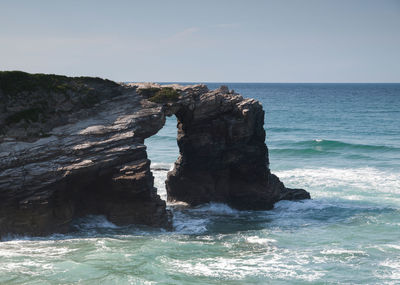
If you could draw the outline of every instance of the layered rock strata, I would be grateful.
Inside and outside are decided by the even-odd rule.
[[[174,112],[178,120],[178,143],[180,155],[172,171],[168,173],[166,184],[168,199],[173,200],[184,201],[191,205],[196,205],[209,202],[222,202],[238,209],[267,210],[272,209],[275,202],[285,199],[294,200],[311,198],[305,190],[285,188],[283,184],[269,169],[268,149],[265,143],[264,112],[261,104],[253,99],[246,99],[224,86],[214,91],[208,91],[204,85],[186,90],[186,99],[174,105]]]
[[[169,200],[186,201],[190,206],[213,201],[224,202],[240,209],[270,209],[276,201],[283,199],[300,199],[309,198],[309,194],[302,189],[288,190],[268,168],[268,151],[264,142],[266,133],[263,128],[264,114],[262,107],[257,101],[244,98],[225,87],[210,92],[205,85],[185,86],[174,86],[153,98],[151,93],[161,87],[157,85],[120,84],[96,78],[72,78],[59,76],[19,74],[0,74],[0,216],[0,236],[8,233],[40,235],[71,230],[71,220],[89,214],[101,214],[117,225],[141,224],[171,229],[171,215],[165,204],[156,193],[144,140],[158,132],[165,123],[165,116],[177,115],[178,123],[178,141],[180,155],[166,182]]]
[[[1,121],[0,152],[0,235],[8,233],[36,235],[44,235],[56,232],[66,232],[71,230],[71,220],[89,214],[101,214],[117,225],[138,224],[170,228],[171,220],[164,201],[157,195],[144,143],[144,139],[158,132],[164,124],[165,116],[160,105],[149,102],[136,93],[136,88],[124,86],[104,80],[88,78],[68,79],[67,86],[81,85],[79,89],[70,88],[65,92],[61,92],[56,88],[39,88],[16,94],[1,94],[1,108],[6,112]],[[26,114],[27,110],[44,110],[35,118]],[[95,94],[97,100],[90,100],[90,94]],[[43,97],[48,105],[42,106]]]

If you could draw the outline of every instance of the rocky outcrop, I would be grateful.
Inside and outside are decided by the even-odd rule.
[[[51,75],[32,75],[24,73],[0,73],[0,198],[0,235],[7,233],[38,235],[69,231],[72,219],[89,214],[103,214],[116,225],[141,224],[171,229],[171,214],[156,192],[144,141],[161,129],[165,122],[165,116],[177,115],[178,123],[178,141],[180,155],[166,182],[169,200],[180,200],[192,205],[213,201],[224,202],[240,209],[270,209],[276,201],[283,199],[298,199],[309,198],[309,194],[302,189],[288,190],[268,168],[268,153],[263,126],[264,114],[262,107],[257,101],[244,98],[225,87],[210,92],[205,85],[161,87],[157,85],[120,84],[96,78],[73,78]]]
[[[274,203],[280,200],[290,198],[301,199],[310,198],[309,194],[302,189],[292,190],[284,187],[277,177],[271,173],[268,167],[269,163],[268,150],[265,143],[264,118],[264,112],[261,104],[253,99],[246,99],[224,86],[216,90],[208,92],[205,86],[187,91],[187,99],[174,105],[176,116],[178,120],[178,143],[180,155],[172,171],[168,173],[166,185],[169,200],[185,201],[191,205],[196,205],[213,201],[227,203],[235,208],[259,210],[272,209]]]
[[[57,87],[52,85],[47,88],[40,86],[15,94],[2,92],[0,109],[6,110],[0,122],[1,129],[0,144],[0,234],[11,233],[37,235],[70,231],[71,219],[88,214],[102,214],[115,224],[122,225],[134,223],[167,228],[171,227],[170,215],[166,209],[165,201],[161,200],[153,186],[153,178],[144,143],[144,139],[156,133],[164,125],[165,119],[162,106],[149,102],[136,93],[136,88],[124,86],[100,79],[86,78],[68,78],[68,83],[63,83],[63,78],[56,78],[57,84],[66,84],[69,88],[61,93]],[[29,114],[30,110],[40,108],[41,112],[35,118]],[[92,94],[99,96],[96,100],[86,99]],[[47,105],[43,107],[41,101],[46,97]],[[86,94],[81,90],[91,90]],[[0,81],[1,88],[5,81]]]

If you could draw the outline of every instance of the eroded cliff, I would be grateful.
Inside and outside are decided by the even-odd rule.
[[[213,201],[224,202],[240,209],[271,209],[276,201],[283,199],[300,199],[309,198],[309,193],[300,189],[287,189],[269,170],[268,151],[265,144],[264,111],[257,101],[244,98],[224,87],[210,92],[205,85],[160,87],[156,85],[117,84],[111,81],[88,77],[72,78],[52,75],[4,74],[0,75],[0,180],[0,234],[13,233],[39,235],[70,230],[70,223],[74,218],[88,214],[104,214],[112,222],[119,225],[135,223],[167,228],[171,228],[171,214],[156,192],[143,140],[158,132],[165,123],[165,116],[176,115],[178,122],[178,141],[180,155],[166,182],[169,200],[186,201],[190,206]]]

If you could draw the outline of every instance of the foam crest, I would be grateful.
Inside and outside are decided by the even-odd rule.
[[[195,208],[190,211],[195,212],[205,212],[216,215],[232,215],[240,213],[240,211],[233,209],[227,205],[222,203],[209,203]]]
[[[298,168],[290,170],[279,171],[275,172],[288,187],[298,187],[312,190],[312,197],[336,196],[347,197],[357,197],[357,200],[369,198],[376,198],[375,193],[379,192],[380,197],[394,199],[400,202],[400,171],[384,171],[373,167],[355,168],[342,169],[336,168],[323,168]]]
[[[168,171],[172,170],[173,166],[173,163],[168,163],[156,162],[152,162],[151,165],[151,170],[154,171]]]
[[[333,206],[338,206],[327,202],[324,202],[320,200],[316,201],[317,200],[311,200],[291,201],[284,200],[278,202],[274,205],[274,209],[270,212],[274,213],[281,212],[285,213],[296,212],[303,212],[307,210],[313,209],[314,210],[320,210]]]
[[[192,217],[182,212],[174,212],[173,226],[175,230],[176,233],[181,234],[202,234],[206,232],[207,230],[207,225],[210,221],[209,219],[205,218]]]
[[[174,213],[173,218],[173,225],[176,233],[181,234],[203,234],[208,231],[208,226],[213,224],[214,220],[222,216],[235,216],[240,212],[233,209],[228,206],[228,205],[220,203],[210,203],[194,208],[186,208],[181,205],[173,205],[174,207],[172,209]]]
[[[167,200],[167,195],[165,185],[165,179],[166,181],[168,171],[172,169],[173,168],[173,164],[169,163],[152,163],[151,165],[151,169],[153,173],[154,179],[154,185],[157,189],[157,192],[163,200]]]
[[[261,245],[266,244],[274,243],[278,242],[274,239],[258,237],[259,236],[248,236],[250,237],[246,237],[246,241],[250,243],[261,244]]]
[[[396,147],[391,146],[379,145],[373,145],[361,144],[332,140],[328,140],[317,138],[318,139],[296,142],[292,143],[288,143],[288,145],[300,146],[305,147],[322,147],[325,149],[342,149],[347,148],[355,150],[381,151],[394,151],[398,152],[400,149]]]
[[[306,256],[298,256],[294,258],[296,263],[293,262],[293,256],[287,257],[288,251],[269,251],[273,254],[257,255],[250,255],[246,258],[234,257],[198,258],[195,257],[188,262],[184,262],[176,260],[168,260],[175,272],[181,272],[193,276],[202,276],[227,279],[243,280],[247,278],[256,276],[259,277],[263,276],[271,279],[292,278],[296,280],[311,281],[317,280],[324,276],[322,272],[308,269],[306,264],[309,263]],[[292,257],[292,261],[288,260]]]
[[[399,284],[397,283],[400,279],[400,258],[396,258],[394,259],[387,259],[379,264],[379,266],[384,268],[386,270],[378,270],[374,272],[376,277],[384,279],[388,279],[396,282],[388,282],[385,284]]]
[[[338,248],[336,249],[329,249],[321,251],[322,254],[326,255],[330,255],[343,257],[347,259],[350,259],[359,257],[363,256],[365,257],[369,256],[366,252],[359,250],[353,250]]]
[[[117,226],[109,221],[108,221],[106,217],[102,215],[88,215],[88,216],[81,218],[77,221],[77,226],[81,229],[89,229],[104,228],[115,229],[119,227]]]

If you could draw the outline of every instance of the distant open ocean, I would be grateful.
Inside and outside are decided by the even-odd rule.
[[[75,221],[76,233],[65,235],[54,235],[42,238],[11,237],[0,243],[0,284],[233,284],[400,284],[400,84],[293,84],[227,83],[228,87],[248,98],[255,98],[261,102],[265,111],[266,142],[270,152],[270,167],[288,187],[304,188],[310,192],[313,199],[299,202],[280,201],[272,211],[237,211],[223,204],[214,203],[186,210],[178,205],[169,205],[174,213],[174,232],[135,226],[117,227],[101,216],[91,216]],[[168,171],[178,156],[176,141],[176,119],[172,116],[158,134],[146,140],[158,192],[165,200],[166,196],[164,182]],[[208,83],[210,90],[224,83]]]

